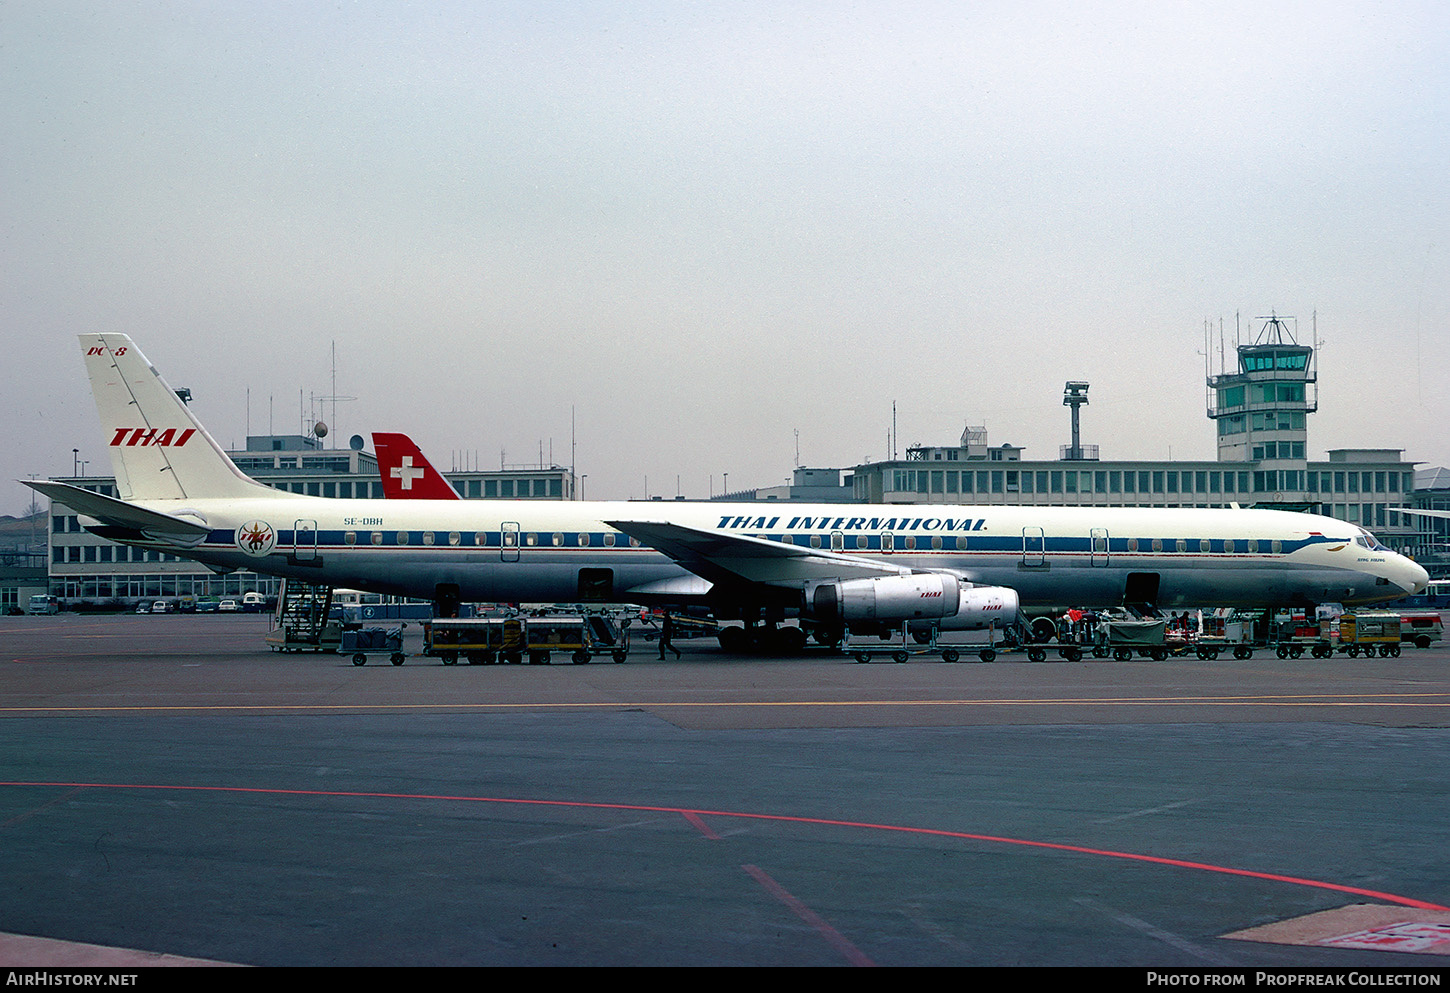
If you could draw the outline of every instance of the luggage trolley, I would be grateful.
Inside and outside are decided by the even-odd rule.
[[[1145,618],[1124,614],[1100,617],[1095,633],[1100,646],[1110,651],[1115,661],[1129,661],[1135,652],[1158,661],[1166,660],[1169,654],[1165,633],[1167,624],[1162,618]]]
[[[440,658],[444,665],[455,665],[461,657],[471,665],[490,664],[521,661],[524,640],[522,621],[518,617],[497,617],[455,618],[433,618],[424,622],[424,655]]]
[[[1396,657],[1400,656],[1401,632],[1401,620],[1399,614],[1387,612],[1362,612],[1357,614],[1343,614],[1339,621],[1339,636],[1340,650],[1352,658],[1362,655],[1367,658],[1373,657],[1377,652],[1381,658]]]
[[[341,633],[340,647],[336,650],[343,655],[351,654],[352,663],[356,666],[366,665],[368,653],[389,653],[391,663],[395,666],[403,665],[406,657],[402,650],[402,625],[391,629],[378,627],[356,628],[345,628]]]

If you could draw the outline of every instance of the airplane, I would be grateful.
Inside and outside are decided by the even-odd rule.
[[[458,500],[463,498],[430,463],[418,447],[406,434],[373,431],[372,435],[385,499],[421,499]]]
[[[947,630],[1011,629],[1025,606],[1044,605],[1112,606],[1128,603],[1192,607],[1373,603],[1424,590],[1429,576],[1419,565],[1385,547],[1368,530],[1333,518],[1274,510],[925,505],[851,505],[328,498],[291,494],[265,486],[240,471],[127,335],[107,333],[78,336],[115,471],[118,499],[53,480],[23,482],[77,512],[85,529],[103,537],[197,560],[220,572],[243,569],[324,585],[434,600],[442,612],[461,601],[629,603],[705,607],[718,619],[737,620],[727,650],[757,639],[789,650],[803,647],[808,630],[828,645],[844,632],[928,624]],[[776,626],[789,614],[800,626]]]

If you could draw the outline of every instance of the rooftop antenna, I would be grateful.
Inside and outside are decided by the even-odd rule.
[[[318,402],[324,404],[330,401],[332,405],[332,417],[333,427],[337,426],[337,402],[342,401],[351,401],[358,398],[351,396],[338,396],[337,388],[336,345],[334,340],[331,347],[331,396],[313,398]],[[317,435],[320,439],[326,435],[325,431]]]

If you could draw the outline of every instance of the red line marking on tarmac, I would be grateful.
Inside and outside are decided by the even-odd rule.
[[[1104,857],[1250,878],[1339,892],[1419,909],[1450,912],[1450,907],[1396,894],[1318,880],[1151,855],[949,830],[802,816],[636,804],[476,796],[316,790],[256,787],[30,781],[0,781],[0,787],[33,787],[254,794],[288,796],[441,801],[661,813],[731,818],[803,825],[839,827],[966,840]]]
[[[874,962],[857,948],[826,921],[757,866],[748,864],[741,867],[768,892],[819,933],[827,942],[840,951],[850,964],[857,966],[874,966]]]
[[[685,820],[694,827],[709,840],[721,840],[719,835],[715,832],[694,811],[680,811]]]

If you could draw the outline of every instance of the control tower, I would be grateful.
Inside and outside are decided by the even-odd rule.
[[[1303,469],[1306,461],[1307,415],[1317,410],[1317,383],[1314,347],[1298,344],[1287,322],[1295,319],[1271,316],[1257,319],[1265,322],[1251,344],[1237,344],[1237,371],[1208,376],[1208,417],[1217,422],[1218,460],[1222,462],[1258,462],[1265,471]]]

